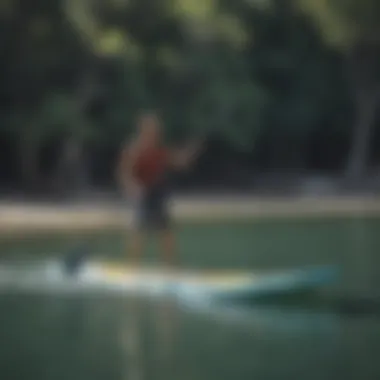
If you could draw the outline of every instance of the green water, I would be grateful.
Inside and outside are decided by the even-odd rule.
[[[89,296],[25,296],[7,293],[0,296],[0,379],[29,380],[92,380],[96,379],[123,380],[163,379],[167,380],[240,379],[314,379],[318,380],[339,379],[380,379],[380,320],[370,316],[357,318],[327,312],[318,315],[315,311],[274,310],[259,312],[254,309],[245,311],[243,319],[224,319],[222,313],[214,315],[204,314],[170,303]],[[344,275],[338,291],[366,294],[377,292],[379,282],[380,219],[330,219],[309,221],[299,220],[182,225],[178,227],[178,241],[183,265],[195,268],[242,268],[246,269],[281,268],[317,264],[338,264],[344,269]],[[94,255],[119,260],[125,257],[124,250],[125,236],[119,232],[76,236],[31,236],[17,239],[4,237],[0,245],[3,260],[18,258],[39,259],[60,254],[78,242],[84,242],[90,245]],[[154,244],[148,246],[147,260],[156,260]]]

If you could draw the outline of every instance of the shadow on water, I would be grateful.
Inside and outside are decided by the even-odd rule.
[[[380,298],[372,296],[354,296],[348,297],[332,295],[315,290],[302,290],[284,294],[274,294],[261,297],[256,296],[252,298],[248,295],[237,298],[237,297],[223,300],[225,304],[235,306],[242,306],[256,308],[271,307],[275,306],[287,310],[307,310],[317,312],[327,312],[334,313],[341,316],[354,317],[358,317],[365,316],[375,318],[380,318]]]
[[[125,354],[123,379],[138,380],[166,380],[184,378],[195,379],[249,379],[258,374],[264,375],[263,379],[274,379],[274,374],[282,372],[280,368],[273,367],[275,371],[270,370],[272,361],[268,356],[274,355],[273,359],[276,360],[292,347],[294,368],[286,368],[297,376],[298,366],[304,359],[311,360],[315,354],[324,356],[321,364],[338,348],[339,324],[336,316],[327,314],[317,314],[312,312],[283,310],[279,308],[239,308],[213,305],[193,307],[186,307],[169,298],[147,302],[134,296],[126,301],[124,322],[120,342],[122,350]],[[281,366],[290,364],[281,360]],[[309,349],[305,352],[305,348],[309,344]],[[317,379],[326,379],[323,375]],[[300,355],[300,362],[295,356]],[[301,374],[306,369],[301,368]]]

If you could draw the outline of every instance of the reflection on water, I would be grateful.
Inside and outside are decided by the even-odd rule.
[[[154,372],[154,379],[169,379],[173,378],[175,367],[175,355],[176,351],[175,344],[175,340],[178,327],[178,306],[173,299],[167,298],[160,301],[156,300],[151,303],[148,310],[144,308],[143,300],[137,297],[129,297],[126,303],[125,312],[125,319],[126,323],[123,327],[121,335],[121,346],[126,354],[125,369],[125,380],[143,380],[148,378],[150,372]],[[144,351],[144,334],[151,334],[153,356],[153,360],[149,362],[149,356]],[[149,318],[148,322],[152,328],[151,330],[145,322],[145,314],[148,311]]]
[[[46,296],[23,297],[9,294],[0,296],[0,379],[9,380],[179,380],[183,379],[196,380],[306,379],[311,380],[378,380],[380,376],[379,354],[380,350],[380,321],[375,319],[348,319],[336,316],[282,310],[207,308],[186,308],[169,299],[160,301],[135,298],[80,297],[64,296]]]
[[[143,374],[144,360],[143,356],[142,337],[141,338],[142,330],[142,315],[141,300],[136,297],[132,297],[127,304],[125,316],[126,322],[123,330],[121,333],[121,345],[126,354],[125,379],[132,380],[141,380],[144,378]]]
[[[253,380],[301,379],[314,380],[380,380],[380,320],[372,317],[350,318],[341,316],[284,310],[226,308],[222,305],[189,305],[185,308],[170,300],[157,301],[76,294],[79,286],[73,286],[73,292],[62,292],[52,283],[45,295],[39,292],[32,296],[11,295],[9,284],[17,283],[28,289],[33,285],[40,290],[47,285],[36,280],[46,274],[43,257],[58,257],[52,252],[62,252],[67,238],[55,239],[48,236],[41,239],[29,239],[0,244],[1,255],[0,278],[0,380]],[[339,290],[362,293],[379,292],[380,247],[379,219],[317,220],[309,223],[300,220],[258,224],[244,223],[193,225],[180,230],[183,261],[194,267],[203,268],[207,267],[260,269],[276,267],[287,268],[303,265],[332,263],[342,265],[344,278]],[[95,255],[120,257],[124,243],[124,233],[96,237]],[[15,257],[21,261],[13,266]]]
[[[352,219],[348,226],[349,228],[347,238],[350,249],[346,258],[347,260],[345,267],[346,282],[345,283],[345,292],[353,296],[376,295],[377,291],[376,283],[376,279],[379,268],[376,266],[375,259],[377,252],[374,245],[374,237],[369,225],[368,221],[361,219]]]

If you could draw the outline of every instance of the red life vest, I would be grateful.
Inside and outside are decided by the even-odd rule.
[[[166,172],[168,165],[168,153],[166,149],[160,147],[154,148],[144,149],[137,153],[133,170],[133,173],[136,179],[145,186],[152,186],[158,183],[164,176]]]

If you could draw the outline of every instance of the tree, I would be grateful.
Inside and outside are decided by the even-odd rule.
[[[286,0],[263,0],[259,2],[252,0],[257,6],[247,10],[239,2],[229,3],[233,10],[242,15],[242,21],[247,29],[252,28],[253,42],[247,52],[247,61],[256,86],[265,90],[267,102],[260,125],[259,143],[265,145],[265,149],[261,148],[270,169],[282,169],[289,168],[297,170],[304,169],[308,166],[312,142],[316,132],[327,128],[325,119],[334,117],[342,94],[338,65],[334,61],[334,54],[328,49],[311,23],[293,9],[292,3]],[[256,8],[260,3],[264,8]]]
[[[332,120],[341,112],[341,121],[349,118],[345,89],[337,71],[340,64],[338,50],[326,47],[312,23],[294,8],[294,0],[55,0],[0,1],[0,48],[2,71],[0,94],[2,101],[0,114],[2,134],[8,141],[3,141],[5,158],[9,146],[18,150],[25,184],[42,182],[42,158],[50,149],[60,158],[53,177],[61,184],[75,183],[77,179],[63,180],[64,167],[69,172],[82,168],[75,178],[88,178],[89,169],[85,167],[86,155],[96,150],[104,172],[108,172],[105,155],[111,163],[115,150],[133,130],[135,114],[142,108],[155,107],[161,109],[170,140],[186,138],[195,135],[209,136],[227,146],[241,160],[249,155],[254,159],[262,160],[259,156],[265,149],[270,168],[305,168],[316,133],[321,140],[330,132],[325,120]],[[339,46],[352,46],[339,42]]]
[[[210,135],[228,141],[235,149],[248,152],[253,150],[264,123],[264,116],[269,103],[270,95],[264,87],[258,84],[255,77],[251,75],[246,57],[223,49],[222,52],[214,51],[209,56],[208,64],[201,60],[198,74],[202,79],[199,84],[188,97],[185,118],[191,125],[194,132],[201,135]]]
[[[3,75],[1,89],[2,105],[8,108],[2,112],[3,120],[2,126],[17,142],[21,172],[24,185],[29,188],[36,188],[40,181],[39,162],[39,154],[41,149],[48,140],[54,137],[79,135],[81,129],[86,130],[85,123],[78,120],[78,113],[73,112],[73,104],[82,104],[82,87],[80,79],[84,71],[89,53],[85,45],[81,43],[66,20],[59,1],[36,0],[33,5],[27,0],[1,2],[0,12],[2,32],[1,47]]]
[[[62,151],[59,156],[57,167],[66,166],[73,173],[78,172],[77,176],[73,178],[74,182],[80,178],[86,178],[86,171],[82,164],[82,144],[95,134],[93,126],[88,121],[83,112],[78,106],[77,97],[67,94],[51,93],[38,105],[28,110],[22,112],[18,109],[14,109],[8,116],[6,123],[9,133],[16,139],[18,147],[18,155],[20,158],[20,166],[24,189],[35,190],[41,185],[40,166],[40,152],[45,143],[51,139],[58,138],[63,142],[62,147]],[[59,169],[55,174],[60,175]],[[70,187],[70,182],[65,184]]]
[[[347,175],[351,178],[357,178],[363,174],[367,166],[371,138],[373,134],[375,119],[380,100],[380,69],[378,65],[380,54],[380,3],[376,0],[297,0],[303,11],[312,16],[319,26],[327,41],[344,52],[346,59],[346,65],[348,76],[353,92],[353,101],[356,107],[356,120],[352,132],[352,142],[351,149],[347,164]]]
[[[211,130],[235,141],[248,141],[243,137],[256,128],[257,121],[251,112],[261,108],[257,94],[259,90],[250,77],[243,73],[236,83],[231,79],[220,58],[219,52],[224,49],[224,58],[235,65],[240,58],[238,54],[249,41],[249,37],[240,22],[239,17],[223,9],[219,0],[167,0],[160,2],[149,0],[115,1],[99,2],[88,0],[67,0],[67,16],[82,37],[96,53],[111,60],[121,56],[124,61],[124,72],[119,78],[119,86],[110,87],[111,98],[120,97],[109,103],[107,120],[117,128],[123,118],[130,120],[132,105],[154,105],[166,110],[170,136],[199,133],[201,127],[204,135],[209,132],[210,126],[204,113],[205,105],[214,99],[213,111],[213,123],[217,122],[215,110],[219,108],[218,117],[224,122]],[[221,116],[222,108],[226,113],[228,101],[230,106],[228,119]],[[207,83],[203,82],[196,86],[200,78],[214,78]],[[240,121],[236,120],[230,125],[232,114],[236,114]],[[212,73],[215,69],[221,74],[217,77]],[[235,72],[240,68],[229,65]],[[245,131],[240,137],[236,131]],[[120,71],[120,67],[116,64],[115,71]],[[122,105],[120,101],[123,97],[126,104]],[[125,78],[125,73],[129,73],[129,78]],[[183,117],[176,117],[180,112]],[[207,124],[207,129],[200,126]],[[206,65],[203,69],[200,62]]]

